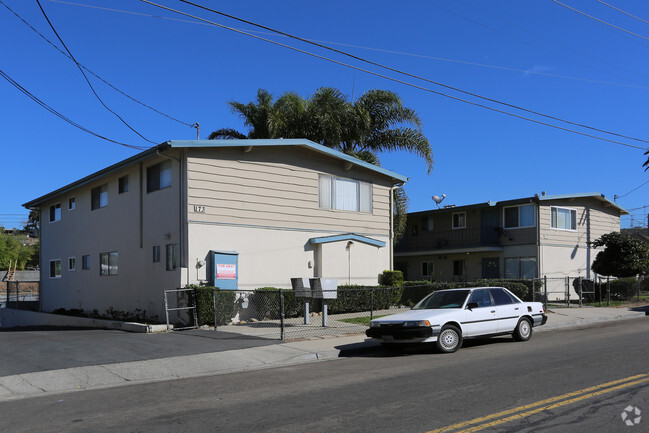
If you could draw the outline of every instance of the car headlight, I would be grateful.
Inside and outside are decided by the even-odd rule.
[[[407,321],[403,323],[403,326],[406,327],[419,327],[430,326],[430,322],[427,320],[421,320],[419,321]]]

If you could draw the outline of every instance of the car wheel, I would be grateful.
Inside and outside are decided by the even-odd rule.
[[[438,337],[436,344],[439,350],[445,353],[452,353],[458,350],[461,346],[463,341],[461,332],[456,326],[452,325],[445,325],[442,329]]]
[[[532,326],[530,320],[526,318],[521,318],[518,323],[515,329],[513,334],[513,338],[517,341],[527,341],[531,338],[532,332]]]

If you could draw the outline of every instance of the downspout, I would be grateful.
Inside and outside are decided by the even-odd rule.
[[[537,271],[537,278],[541,278],[541,271],[543,268],[543,261],[541,251],[541,238],[540,215],[540,202],[538,199],[536,202],[536,211],[537,241],[537,264],[538,262]]]
[[[393,253],[394,247],[393,243],[394,233],[393,225],[394,221],[394,210],[393,193],[396,186],[397,185],[393,185],[390,189],[389,204],[389,268],[391,271],[394,270],[393,259]]]

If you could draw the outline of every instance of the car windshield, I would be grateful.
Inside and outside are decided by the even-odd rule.
[[[451,291],[441,291],[435,292],[427,296],[414,306],[413,309],[437,309],[460,308],[464,305],[465,300],[470,292],[469,290],[455,290]]]

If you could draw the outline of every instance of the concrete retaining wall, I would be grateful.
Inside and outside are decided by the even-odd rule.
[[[158,329],[153,329],[154,325],[148,325],[130,322],[123,322],[88,318],[69,316],[13,309],[9,308],[0,308],[0,328],[43,326],[76,327],[84,327],[121,330],[131,332],[152,332],[159,331]],[[156,328],[160,325],[155,325]]]

